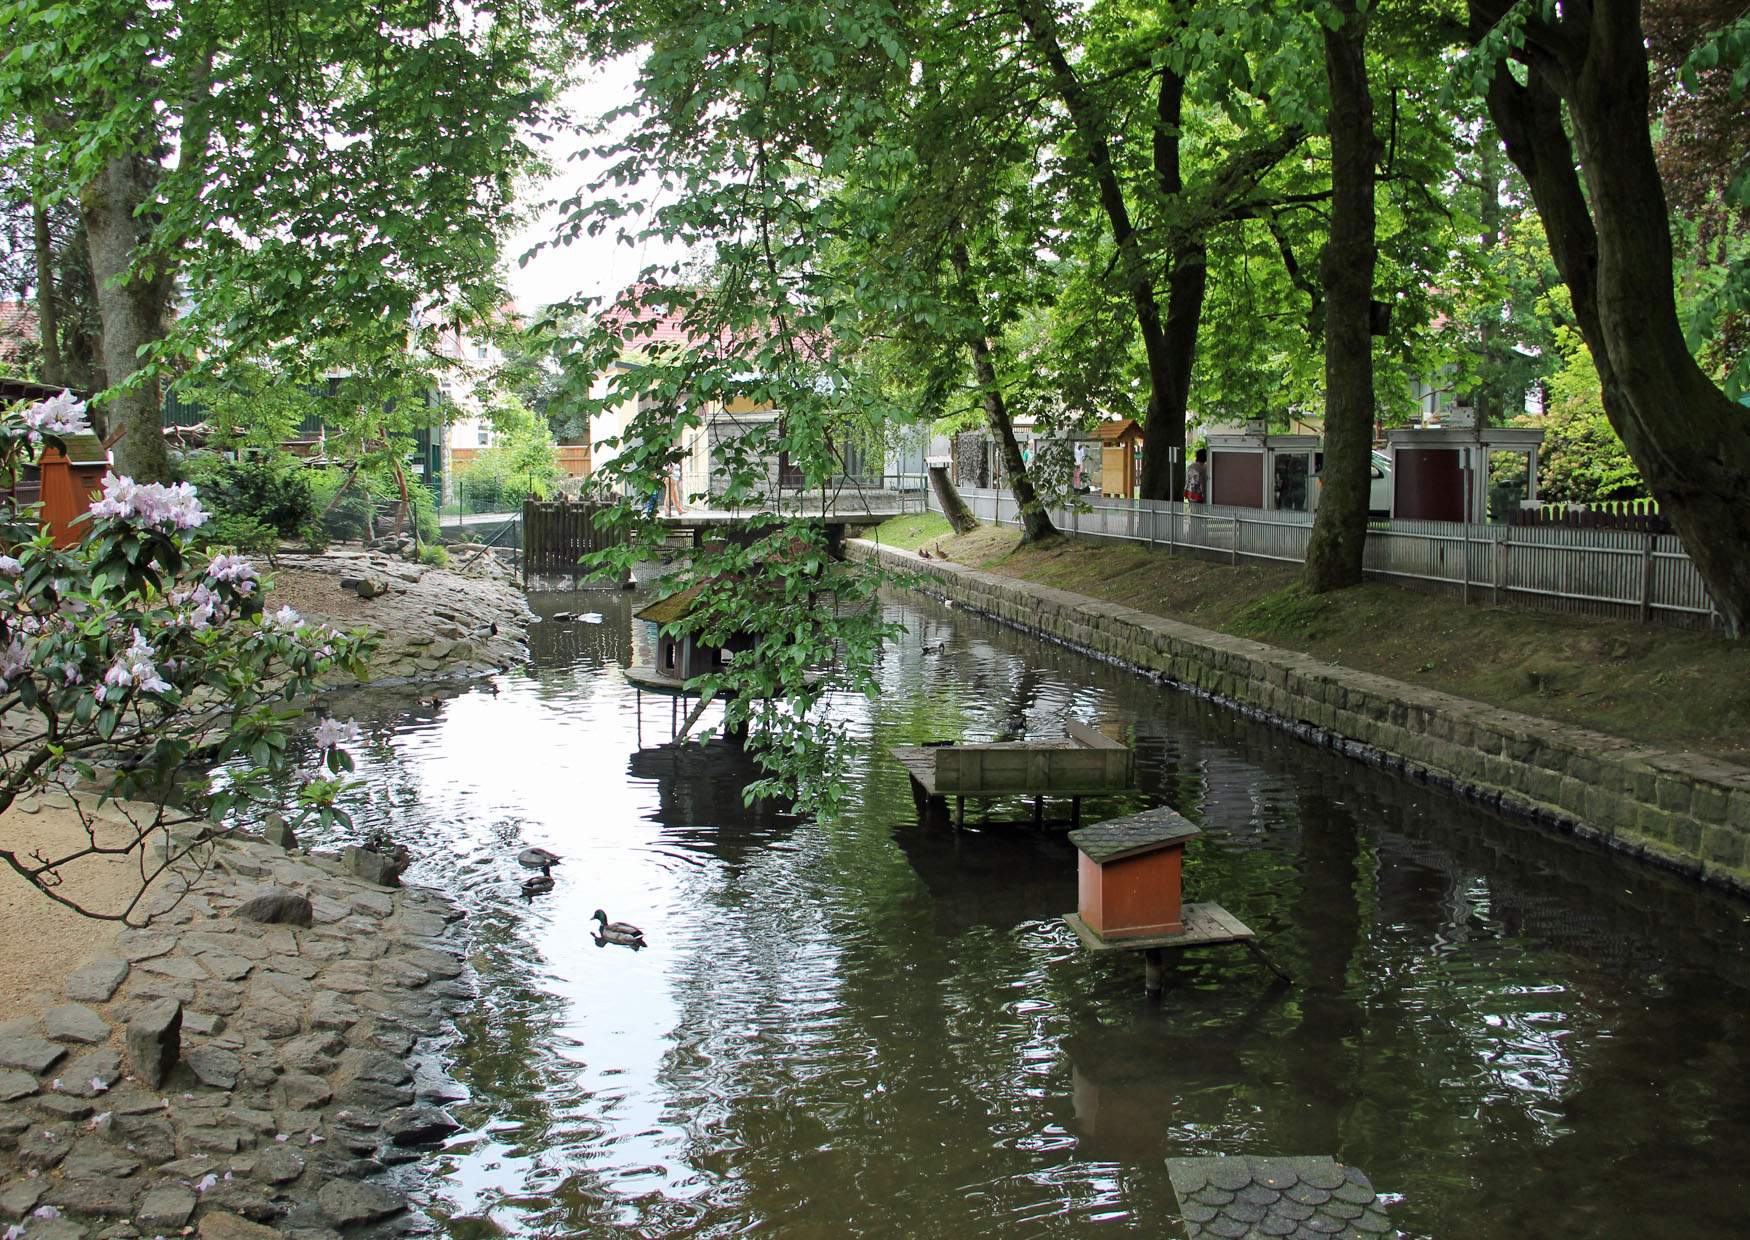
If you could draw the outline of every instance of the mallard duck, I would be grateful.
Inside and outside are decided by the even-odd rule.
[[[545,874],[549,868],[562,862],[560,856],[541,847],[531,847],[520,852],[517,859],[524,867],[542,870]]]
[[[597,909],[591,919],[600,923],[599,937],[609,942],[641,946],[645,945],[644,932],[635,925],[625,922],[610,922],[603,910]]]
[[[530,877],[522,882],[521,887],[524,894],[532,896],[552,890],[555,885],[555,880],[544,870],[540,875]]]
[[[635,951],[643,949],[648,945],[643,939],[627,935],[606,932],[591,935],[591,940],[599,949],[611,944],[630,948]]]

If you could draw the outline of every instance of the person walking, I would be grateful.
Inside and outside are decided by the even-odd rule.
[[[678,516],[683,515],[684,507],[681,496],[680,485],[680,463],[672,459],[665,468],[664,489],[664,515]]]

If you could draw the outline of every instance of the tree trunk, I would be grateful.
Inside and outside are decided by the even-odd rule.
[[[115,446],[115,469],[141,482],[167,482],[171,471],[161,425],[161,406],[157,381],[146,381],[124,391],[114,391],[142,368],[141,351],[163,338],[173,280],[165,269],[134,271],[145,228],[139,218],[140,209],[150,201],[158,167],[148,155],[121,155],[110,159],[94,181],[83,189],[80,201],[102,325],[102,361],[111,389],[103,400],[110,429],[125,432]]]
[[[1738,634],[1750,612],[1750,508],[1743,503],[1743,479],[1750,476],[1750,422],[1695,363],[1684,340],[1675,305],[1668,208],[1653,153],[1648,116],[1647,56],[1637,0],[1599,0],[1591,6],[1566,7],[1554,26],[1534,21],[1526,29],[1527,83],[1520,87],[1503,65],[1491,84],[1487,100],[1510,157],[1527,177],[1555,259],[1569,288],[1577,321],[1600,374],[1606,413],[1709,588],[1730,633]],[[1472,0],[1473,34],[1479,37],[1505,13],[1503,5]],[[1561,125],[1563,101],[1575,135],[1577,153]]]
[[[33,203],[33,242],[35,253],[38,326],[42,353],[41,376],[45,384],[66,386],[68,381],[61,351],[61,336],[52,239],[46,207],[39,200]]]
[[[992,348],[985,328],[981,324],[968,338],[973,361],[974,375],[979,386],[988,424],[996,437],[1006,476],[1020,513],[1023,542],[1033,542],[1058,533],[1044,506],[1039,500],[1013,430],[1013,423],[1000,387],[992,359]],[[967,306],[977,307],[980,301],[970,286],[970,256],[964,242],[954,241],[949,256],[965,293]]]
[[[1362,582],[1371,479],[1370,452],[1375,415],[1370,310],[1376,253],[1374,195],[1377,148],[1365,59],[1366,13],[1350,8],[1340,28],[1323,30],[1330,97],[1329,121],[1333,188],[1329,239],[1322,260],[1322,277],[1326,292],[1325,341],[1326,402],[1323,484],[1305,563],[1304,583],[1315,592],[1351,587]]]

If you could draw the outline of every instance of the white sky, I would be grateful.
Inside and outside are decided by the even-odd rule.
[[[575,294],[609,296],[632,282],[642,268],[653,262],[671,262],[685,256],[684,248],[656,241],[629,246],[618,240],[617,231],[637,231],[637,222],[627,219],[598,237],[581,236],[567,246],[542,251],[523,266],[519,261],[532,245],[551,237],[560,213],[548,206],[512,237],[506,251],[509,287],[524,314]],[[565,95],[563,102],[567,111],[580,121],[593,122],[606,112],[632,102],[638,67],[637,57],[626,56],[594,68],[585,82]],[[587,146],[600,145],[606,138],[564,133],[547,147],[549,158],[559,169],[547,183],[526,188],[523,199],[528,208],[578,192],[607,165],[594,155],[577,157]],[[642,188],[647,196],[653,187]]]

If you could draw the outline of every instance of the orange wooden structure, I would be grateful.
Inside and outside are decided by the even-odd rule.
[[[1157,937],[1182,932],[1182,863],[1184,844],[1202,833],[1173,810],[1162,808],[1073,831],[1069,837],[1078,850],[1078,914],[1085,925],[1104,940]]]
[[[1144,433],[1141,425],[1131,418],[1113,422],[1103,422],[1095,430],[1101,445],[1101,491],[1103,495],[1135,499],[1140,477],[1139,462]]]
[[[94,498],[100,493],[103,479],[109,468],[109,452],[94,434],[66,438],[64,451],[46,445],[39,459],[41,518],[50,531],[56,548],[64,548],[77,543],[84,533],[85,524],[78,521],[89,509]]]

